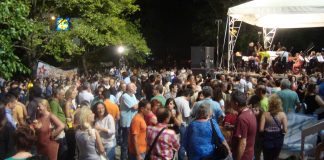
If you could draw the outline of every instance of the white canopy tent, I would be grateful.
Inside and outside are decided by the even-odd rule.
[[[254,0],[249,2],[229,8],[228,13],[228,39],[229,43],[228,50],[229,55],[227,56],[233,55],[233,51],[242,21],[252,25],[255,25],[263,28],[264,47],[270,47],[276,32],[276,28],[299,28],[320,27],[324,27],[324,0]]]

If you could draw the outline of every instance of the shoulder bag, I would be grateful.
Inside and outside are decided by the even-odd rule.
[[[144,160],[149,160],[152,158],[150,158],[152,150],[153,150],[153,148],[156,144],[158,139],[161,134],[166,128],[165,128],[161,129],[161,130],[157,135],[154,140],[147,153],[145,156]]]
[[[218,136],[212,121],[212,119],[210,119],[210,123],[212,128],[212,135],[213,143],[215,144],[216,148],[212,157],[202,159],[205,160],[219,160],[226,159],[228,157],[229,153],[226,147],[220,140]]]

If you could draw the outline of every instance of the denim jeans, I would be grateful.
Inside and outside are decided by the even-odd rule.
[[[120,160],[128,160],[128,139],[129,131],[129,127],[121,127],[122,133],[122,137],[121,141],[122,139],[121,148],[121,156]]]
[[[105,149],[108,160],[115,160],[115,150],[116,146],[111,147],[107,145],[106,144]]]
[[[68,156],[68,151],[67,153],[68,149],[67,144],[65,137],[63,138],[59,138],[61,139],[55,140],[59,143],[58,158],[58,159],[63,160],[67,160]]]
[[[136,155],[130,154],[129,155],[129,160],[137,160],[137,159]],[[147,153],[142,153],[140,154],[142,158],[143,159],[144,159],[146,154]]]
[[[180,148],[178,154],[178,160],[184,160],[186,156],[186,151],[184,147],[184,142],[185,138],[184,135],[185,137],[186,128],[187,128],[185,124],[181,124],[180,129],[179,127],[180,133]]]

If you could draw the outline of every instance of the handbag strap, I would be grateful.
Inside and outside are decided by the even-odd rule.
[[[159,130],[159,132],[155,138],[147,153],[145,156],[145,159],[149,158],[149,156],[150,156],[154,146],[156,145],[158,139],[161,134],[166,128],[162,128],[160,132]]]
[[[279,128],[282,133],[283,133],[283,131],[281,127],[281,125],[279,125],[279,123],[273,115],[271,115],[273,119]]]
[[[215,128],[213,124],[212,119],[210,119],[210,123],[212,128],[212,135],[213,139],[216,139],[216,141],[214,141],[215,143],[220,144],[220,141],[217,135]]]

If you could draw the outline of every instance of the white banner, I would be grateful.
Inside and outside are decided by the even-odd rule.
[[[67,77],[71,77],[77,74],[77,69],[67,70],[63,70],[56,67],[55,67],[43,62],[38,62],[37,66],[37,70],[36,77],[39,78],[48,78],[46,77],[52,78]]]

